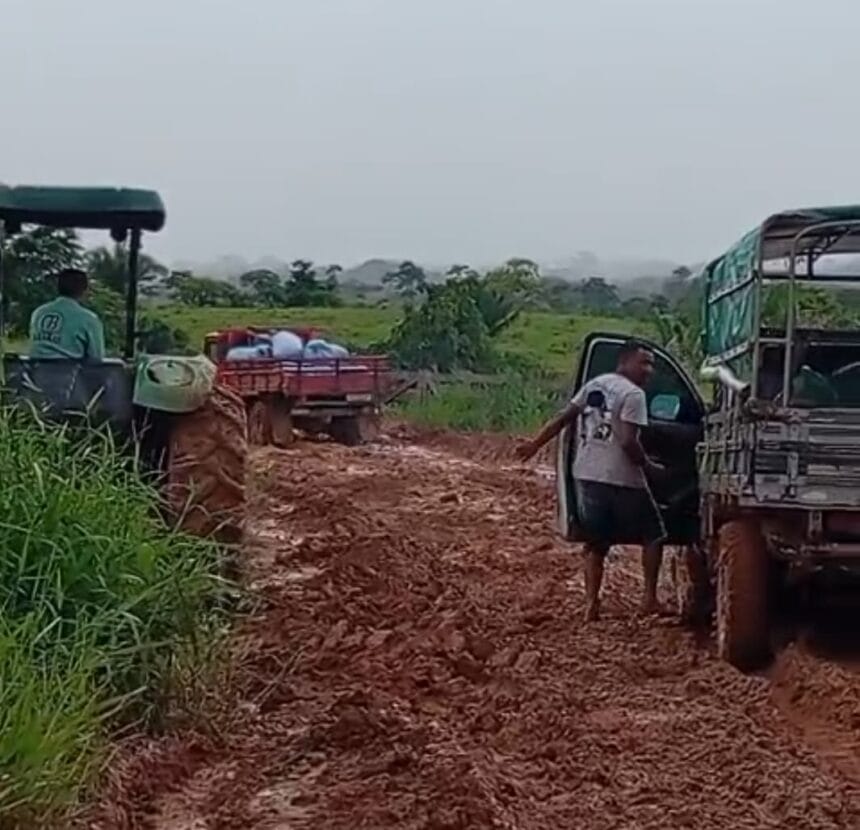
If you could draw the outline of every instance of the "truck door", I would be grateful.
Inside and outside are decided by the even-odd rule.
[[[701,396],[690,378],[671,354],[657,345],[637,338],[655,354],[655,371],[646,393],[650,425],[642,430],[642,444],[648,455],[665,466],[666,472],[648,482],[662,514],[670,544],[690,544],[697,540],[699,517],[699,495],[696,447],[702,436],[705,407]],[[557,510],[560,533],[572,541],[581,538],[577,526],[572,470],[578,424],[563,430],[559,437],[557,456]],[[586,339],[571,391],[571,397],[590,379],[615,370],[619,349],[628,336],[610,333],[594,333]]]

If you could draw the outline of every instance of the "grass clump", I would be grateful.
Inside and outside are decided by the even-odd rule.
[[[414,395],[401,406],[401,415],[411,422],[428,427],[481,432],[494,431],[520,433],[534,430],[556,411],[563,397],[563,390],[560,383],[516,374],[507,374],[486,382],[459,382],[439,384],[434,394],[425,396]]]
[[[0,739],[0,827],[55,821],[74,804],[102,762],[106,739],[112,730],[131,723],[158,724],[168,711],[174,678],[205,653],[203,646],[214,629],[212,609],[223,588],[215,575],[218,551],[212,544],[169,531],[157,515],[157,494],[120,457],[108,433],[98,431],[85,436],[36,422],[32,417],[0,409]]]

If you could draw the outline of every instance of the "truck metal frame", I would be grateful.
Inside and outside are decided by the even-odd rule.
[[[681,546],[675,569],[682,616],[699,620],[715,607],[718,653],[742,670],[759,667],[771,654],[770,625],[776,601],[792,586],[802,586],[802,593],[828,596],[830,589],[860,585],[860,332],[802,328],[797,313],[800,284],[829,285],[860,282],[860,206],[791,210],[773,216],[704,268],[701,380],[714,385],[714,400],[706,405],[691,378],[666,350],[653,343],[657,372],[647,395],[650,422],[641,435],[646,451],[667,468],[668,477],[650,482],[667,527],[668,543]],[[574,443],[568,429],[561,435],[558,458],[559,516],[562,533],[569,539],[578,539],[575,497],[570,474]],[[600,373],[611,370],[624,335],[597,332],[587,339],[573,389]],[[786,285],[784,316],[775,329],[765,326],[766,285]],[[839,256],[857,256],[846,270],[827,263]],[[812,394],[802,384],[812,378],[818,385]]]
[[[801,567],[815,567],[817,557],[860,558],[860,544],[828,541],[824,510],[860,511],[860,409],[855,407],[798,405],[793,394],[795,344],[801,333],[809,346],[835,348],[860,347],[860,337],[854,332],[797,329],[797,286],[801,283],[848,283],[860,281],[860,272],[817,272],[817,264],[823,255],[860,254],[860,208],[833,208],[780,214],[763,223],[747,273],[731,285],[721,286],[711,278],[725,258],[714,261],[705,268],[705,326],[721,310],[730,313],[732,299],[745,292],[752,303],[753,314],[749,331],[723,353],[706,355],[702,378],[717,383],[719,407],[706,415],[700,467],[705,538],[711,538],[730,510],[765,510],[777,518],[785,510],[802,511],[804,527],[796,529],[791,540],[774,537],[773,553]],[[768,347],[782,349],[781,390],[777,402],[763,400],[759,396],[763,350]],[[785,325],[780,329],[767,329],[762,324],[764,286],[782,282],[788,285]],[[820,217],[839,213],[839,218],[820,221]]]
[[[398,379],[387,356],[361,355],[342,358],[225,360],[224,333],[214,332],[206,336],[205,352],[217,364],[217,381],[242,396],[248,411],[250,437],[253,443],[286,446],[291,443],[293,426],[312,432],[328,432],[336,441],[349,445],[357,444],[374,436],[381,408],[398,394]],[[292,328],[307,339],[317,335],[317,330],[301,327]],[[256,326],[248,328],[248,334],[270,333],[271,328]],[[229,341],[242,332],[231,329]]]

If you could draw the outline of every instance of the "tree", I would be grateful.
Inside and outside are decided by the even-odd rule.
[[[88,251],[84,256],[85,265],[92,280],[120,294],[125,294],[128,274],[128,246],[124,243],[115,243],[111,249],[103,246]],[[142,294],[151,294],[158,281],[168,276],[168,268],[142,252],[138,257],[137,280]]]
[[[670,301],[675,302],[681,299],[687,291],[693,276],[692,270],[686,266],[682,265],[673,269],[671,276],[665,283],[663,290],[666,296]]]
[[[693,324],[675,311],[671,310],[655,310],[654,320],[656,324],[658,340],[669,351],[673,353],[685,363],[691,371],[696,372],[701,364],[702,359],[700,334],[698,326]]]
[[[534,300],[540,307],[547,310],[571,312],[580,311],[582,307],[582,297],[578,286],[564,279],[556,277],[545,277],[541,279],[537,295]]]
[[[327,277],[325,282],[319,281],[312,261],[297,259],[291,264],[288,278],[285,287],[285,295],[286,305],[303,307],[318,306],[332,306],[338,304],[336,273],[332,274],[327,271]]]
[[[523,258],[512,258],[500,267],[491,270],[484,276],[484,285],[489,290],[505,296],[521,308],[533,303],[540,293],[541,285],[541,277],[538,265],[531,260]]]
[[[652,314],[655,307],[649,299],[639,296],[635,296],[623,301],[621,307],[620,311],[623,316],[627,318],[638,319],[646,319]]]
[[[4,319],[8,322],[10,330],[19,334],[26,333],[32,310],[55,296],[55,286],[49,277],[64,268],[80,266],[82,259],[82,246],[74,231],[67,229],[55,229],[40,226],[6,238],[3,243],[3,265],[5,277],[4,303]]]
[[[195,276],[189,271],[173,271],[165,282],[172,298],[183,304],[198,307],[236,307],[242,305],[242,296],[240,291],[234,286],[227,282],[208,278]]]
[[[795,313],[797,325],[812,328],[829,328],[852,327],[856,324],[856,313],[837,299],[832,292],[816,287],[797,285],[795,289]],[[765,288],[762,316],[765,325],[781,329],[785,329],[789,304],[789,286],[785,284],[769,286]]]
[[[450,266],[446,272],[447,277],[455,279],[464,279],[470,277],[478,277],[478,273],[471,266],[463,264],[456,264],[451,266]]]
[[[579,284],[578,288],[582,301],[582,307],[587,311],[598,314],[611,314],[618,311],[621,304],[616,287],[600,277],[591,277]]]
[[[477,304],[473,285],[465,281],[450,278],[442,285],[426,286],[426,300],[419,305],[407,304],[404,309],[404,316],[393,332],[386,346],[405,367],[416,369],[429,369],[446,372],[458,369],[483,369],[492,359],[492,349],[488,330]]]
[[[139,343],[140,350],[145,353],[156,354],[192,354],[196,351],[191,348],[189,338],[186,332],[173,328],[162,320],[145,316],[141,318],[140,325],[142,333]]]
[[[407,260],[400,263],[396,270],[385,274],[382,279],[383,285],[390,286],[404,301],[408,305],[413,304],[419,295],[427,292],[427,278],[424,270],[411,261]]]
[[[241,275],[239,279],[240,285],[250,293],[255,304],[267,307],[278,307],[286,305],[286,293],[280,275],[270,269],[255,269]]]
[[[343,270],[342,266],[335,264],[330,264],[325,270],[327,289],[333,293],[338,291],[339,287],[339,277]]]
[[[387,346],[404,366],[417,369],[431,369],[446,372],[457,369],[484,370],[492,368],[499,363],[491,340],[515,319],[527,294],[518,279],[512,279],[512,273],[503,268],[482,277],[465,265],[449,271],[449,277],[442,285],[424,285],[425,300],[420,304],[406,303],[403,318],[395,328]]]
[[[109,353],[119,351],[125,343],[125,302],[123,296],[111,288],[96,281],[92,281],[87,294],[86,305],[98,315],[103,325],[106,349]]]

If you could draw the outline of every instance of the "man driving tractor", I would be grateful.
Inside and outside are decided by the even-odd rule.
[[[620,348],[616,370],[593,378],[580,389],[566,408],[549,421],[534,438],[526,441],[517,450],[518,459],[527,460],[567,426],[577,427],[577,441],[573,472],[578,521],[585,543],[586,622],[599,619],[599,600],[605,557],[611,546],[624,540],[637,539],[643,546],[644,594],[641,609],[648,614],[658,612],[657,587],[665,532],[661,516],[646,481],[646,473],[659,474],[664,469],[646,456],[640,441],[640,430],[649,423],[644,388],[654,372],[654,354],[643,344],[630,340]]]
[[[68,359],[95,362],[104,360],[105,352],[103,325],[96,314],[83,306],[81,302],[88,290],[88,277],[84,271],[76,268],[66,268],[57,275],[57,298],[39,307],[33,312],[30,322],[30,357],[34,359]]]

